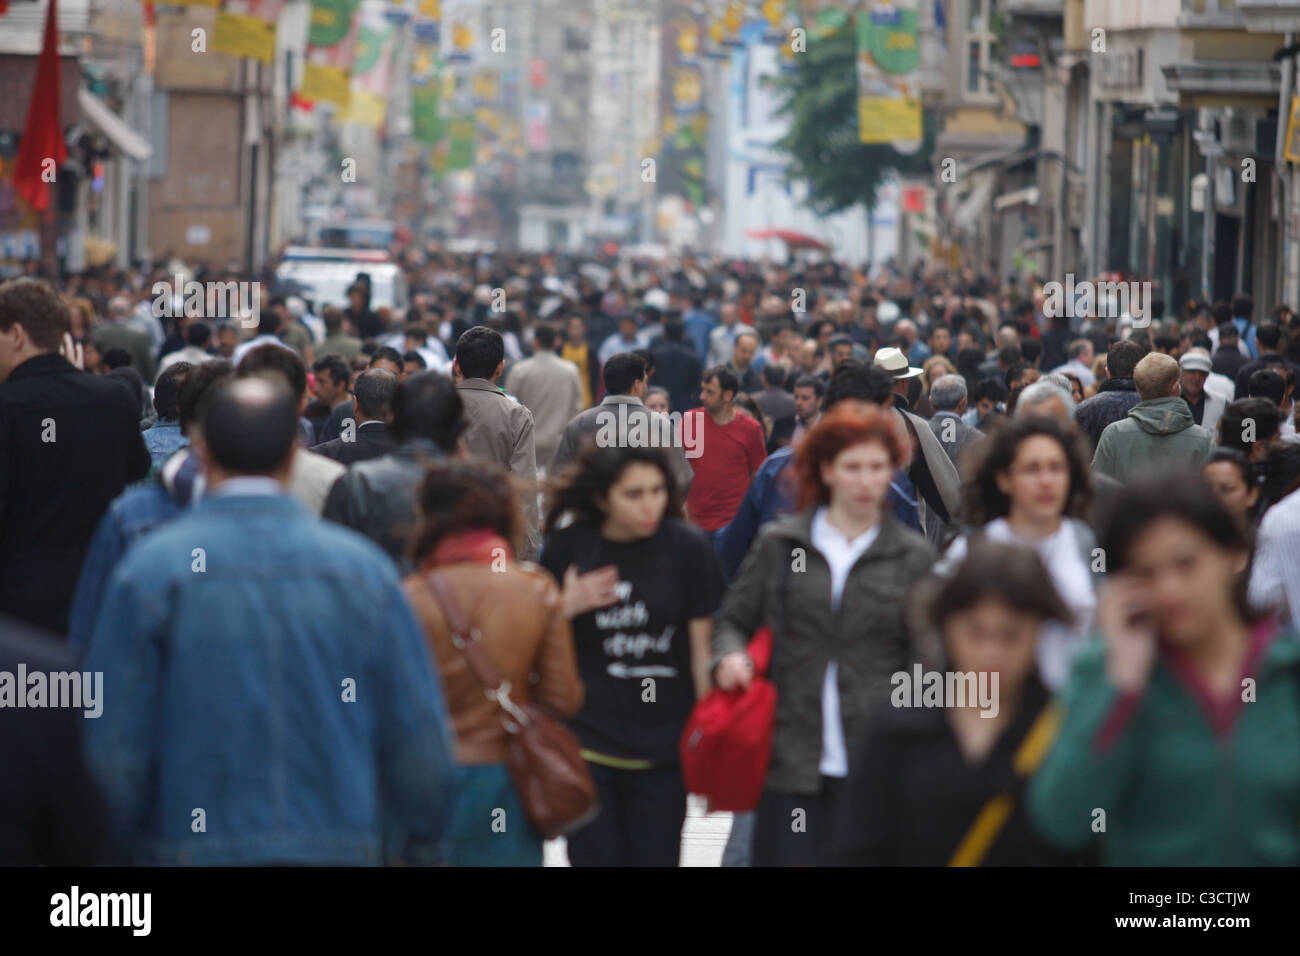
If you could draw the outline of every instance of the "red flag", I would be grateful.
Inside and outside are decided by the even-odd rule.
[[[39,58],[35,82],[15,163],[14,180],[16,190],[33,210],[44,211],[49,205],[49,184],[43,176],[48,160],[53,160],[56,166],[66,162],[67,152],[60,125],[61,89],[61,73],[58,46],[56,0],[49,0],[42,51]]]

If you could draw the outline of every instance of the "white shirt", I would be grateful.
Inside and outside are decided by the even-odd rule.
[[[613,355],[618,353],[638,350],[646,347],[646,343],[642,333],[638,332],[630,343],[616,331],[606,338],[598,349],[597,357],[603,367]]]
[[[1073,627],[1055,621],[1047,622],[1041,630],[1037,648],[1037,658],[1041,679],[1049,689],[1056,690],[1065,683],[1075,656],[1092,626],[1096,605],[1090,566],[1084,561],[1075,529],[1071,521],[1063,520],[1057,532],[1034,545],[1048,572],[1058,593],[1076,619]],[[1014,534],[1005,518],[998,518],[985,525],[984,534],[989,540],[1023,545],[1028,544]],[[958,561],[966,555],[967,539],[963,536],[954,541],[945,556]]]
[[[852,567],[879,535],[879,523],[851,540],[831,526],[826,516],[827,508],[822,505],[814,516],[811,528],[812,543],[827,561],[831,572],[832,594],[832,608],[838,612],[844,587]],[[821,698],[822,706],[823,742],[819,770],[824,776],[843,777],[848,776],[848,759],[842,721],[837,679],[838,673],[837,661],[831,660],[826,670]]]
[[[1272,506],[1264,514],[1259,531],[1249,585],[1248,596],[1251,604],[1261,608],[1281,607],[1284,620],[1294,622],[1300,603],[1300,494],[1293,493]]]

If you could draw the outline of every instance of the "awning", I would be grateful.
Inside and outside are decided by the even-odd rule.
[[[830,247],[824,242],[812,236],[792,230],[782,229],[761,229],[759,230],[750,230],[745,233],[747,238],[762,240],[776,238],[784,242],[788,248],[812,248],[825,251]]]
[[[1037,205],[1040,197],[1040,190],[1036,185],[1004,194],[994,200],[994,208],[1000,211],[1021,204]]]
[[[96,96],[82,86],[78,90],[78,102],[87,120],[108,139],[118,151],[137,161],[144,161],[150,158],[152,151],[147,141]]]

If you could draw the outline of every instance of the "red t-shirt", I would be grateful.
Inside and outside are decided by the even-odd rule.
[[[695,474],[687,500],[690,520],[705,532],[717,531],[732,520],[747,490],[751,478],[766,457],[764,429],[757,421],[739,412],[727,425],[718,426],[702,407],[686,412],[682,420],[683,436],[682,443]]]

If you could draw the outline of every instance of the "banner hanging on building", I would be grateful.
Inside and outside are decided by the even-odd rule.
[[[859,12],[857,22],[859,109],[859,141],[865,144],[888,144],[920,141],[923,135],[921,101],[916,74],[919,58],[916,11],[887,4],[874,4],[867,10]]]
[[[397,31],[386,17],[387,7],[384,0],[364,0],[358,18],[358,39],[356,57],[352,72],[349,104],[339,113],[338,121],[355,123],[372,127],[382,126],[385,120],[387,102],[391,87],[392,62],[396,47]]]
[[[301,92],[305,99],[346,106],[350,97],[350,78],[355,59],[358,42],[357,0],[313,0]]]
[[[217,12],[212,35],[211,49],[215,52],[254,59],[267,63],[274,63],[277,23],[286,0],[227,0],[223,8]]]

